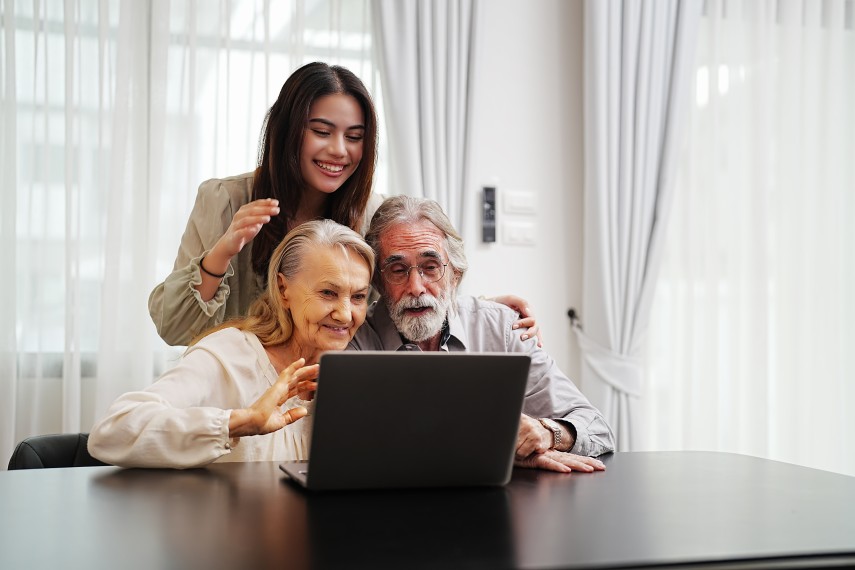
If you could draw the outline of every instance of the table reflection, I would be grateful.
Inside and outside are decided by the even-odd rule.
[[[437,568],[447,564],[450,555],[458,567],[503,568],[513,559],[513,543],[507,492],[501,488],[459,489],[318,493],[305,492],[308,522],[309,554],[313,566],[361,568],[401,567],[401,560],[407,560],[407,568]]]

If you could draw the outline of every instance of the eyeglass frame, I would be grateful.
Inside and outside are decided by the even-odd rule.
[[[449,262],[442,263],[440,258],[435,258],[431,257],[415,265],[407,266],[404,278],[399,282],[392,281],[390,275],[385,272],[388,267],[394,264],[405,263],[399,260],[387,262],[380,270],[380,273],[388,284],[399,285],[406,283],[409,279],[409,276],[412,269],[417,269],[419,275],[424,283],[435,283],[440,281],[444,276]],[[425,278],[424,271],[421,267],[424,263],[434,262],[439,264],[442,268],[440,275],[434,280],[429,281]]]

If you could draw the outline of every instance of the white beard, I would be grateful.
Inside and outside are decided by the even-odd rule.
[[[399,332],[412,342],[420,342],[431,338],[439,334],[446,319],[451,305],[451,300],[447,295],[441,294],[438,298],[426,293],[417,298],[410,296],[403,297],[395,304],[387,300],[387,306],[391,317]],[[421,308],[431,306],[434,310],[422,316],[411,316],[406,313],[404,309]]]

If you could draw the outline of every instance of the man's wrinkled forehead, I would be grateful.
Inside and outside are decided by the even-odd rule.
[[[443,232],[427,220],[420,220],[415,223],[400,223],[392,225],[381,236],[380,242],[381,248],[381,259],[386,259],[390,257],[416,257],[427,256],[431,253],[438,254],[445,258],[445,236]]]

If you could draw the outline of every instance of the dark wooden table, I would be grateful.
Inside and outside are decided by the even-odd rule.
[[[109,467],[0,472],[0,568],[177,568],[604,568],[679,565],[699,567],[809,567],[855,563],[855,478],[741,455],[703,452],[665,452],[657,453],[619,453],[607,458],[606,472],[565,475],[519,469],[505,488],[370,492],[307,493],[288,482],[275,463],[220,464],[196,471],[126,470]]]

